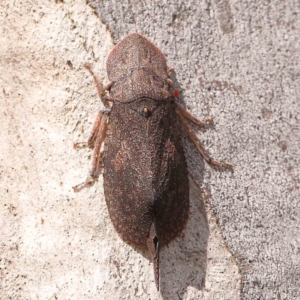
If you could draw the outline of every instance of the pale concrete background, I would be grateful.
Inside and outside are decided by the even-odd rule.
[[[161,1],[142,2],[92,1],[95,11],[83,1],[45,2],[26,0],[19,4],[6,1],[0,3],[1,40],[0,57],[1,106],[0,161],[1,179],[0,222],[0,299],[299,299],[299,242],[299,187],[300,183],[299,150],[300,130],[299,67],[300,5],[297,1],[252,2],[226,1],[199,2]],[[88,173],[91,152],[87,150],[76,151],[71,148],[74,141],[87,139],[96,111],[101,107],[91,76],[82,68],[83,62],[90,61],[101,78],[105,78],[105,58],[115,42],[134,31],[144,34],[163,50],[176,73],[175,82],[182,92],[182,100],[193,114],[200,118],[211,116],[215,121],[215,129],[197,132],[213,157],[234,163],[234,173],[215,170],[204,164],[192,144],[186,140],[185,146],[191,177],[191,213],[186,232],[162,251],[162,295],[157,294],[153,278],[152,266],[145,254],[139,252],[122,242],[115,232],[109,220],[103,194],[101,176],[94,186],[77,194],[73,193],[72,186],[82,181]]]

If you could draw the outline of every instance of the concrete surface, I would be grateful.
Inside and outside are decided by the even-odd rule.
[[[91,7],[83,1],[52,1],[46,2],[25,0],[21,2],[1,1],[0,6],[0,62],[1,103],[0,162],[1,180],[0,223],[0,299],[242,299],[299,299],[300,251],[299,187],[300,183],[299,153],[300,131],[299,67],[300,5],[298,1],[254,1],[250,2],[230,1],[152,1],[146,2],[90,1]],[[72,186],[84,180],[90,167],[90,149],[75,151],[72,147],[73,142],[87,139],[97,110],[101,107],[91,76],[82,67],[84,62],[90,61],[101,78],[105,79],[105,58],[115,42],[134,31],[144,34],[165,53],[170,64],[175,70],[174,80],[181,91],[181,99],[189,111],[199,118],[211,116],[215,122],[215,128],[196,132],[215,159],[231,162],[234,166],[234,173],[215,170],[204,164],[193,145],[186,139],[185,146],[191,177],[191,213],[186,232],[162,251],[162,294],[157,294],[153,278],[152,266],[146,254],[139,252],[122,242],[115,232],[109,220],[103,195],[101,175],[96,185],[77,194],[73,193]]]

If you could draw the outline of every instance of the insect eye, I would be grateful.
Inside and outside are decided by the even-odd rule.
[[[145,106],[145,107],[142,108],[139,113],[140,113],[140,115],[146,118],[149,118],[151,113],[149,109]]]

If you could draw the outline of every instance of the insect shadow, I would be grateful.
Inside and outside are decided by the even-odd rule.
[[[181,133],[182,142],[184,147],[186,160],[188,166],[189,174],[190,201],[189,218],[186,226],[181,235],[168,245],[161,250],[161,295],[164,300],[171,299],[181,299],[190,285],[198,290],[202,290],[205,286],[205,282],[207,265],[207,251],[209,232],[208,220],[203,198],[200,188],[203,182],[205,165],[204,161],[196,147],[190,140],[185,131],[183,129]],[[180,91],[182,91],[180,84],[177,80],[175,71],[173,71],[170,77],[174,83],[174,87]],[[201,128],[195,126],[196,132],[202,132],[206,130],[210,130],[214,128],[214,124],[208,124]],[[186,106],[182,94],[176,100],[184,107]]]
[[[190,192],[189,199],[190,206],[189,213],[189,218],[185,228],[181,234],[169,244],[161,249],[160,258],[160,294],[162,299],[167,300],[181,300],[189,287],[190,286],[200,291],[204,289],[205,285],[207,269],[207,256],[208,240],[210,234],[206,209],[204,201],[200,187],[202,186],[204,175],[205,164],[203,159],[192,142],[188,142],[189,138],[182,134],[184,147],[186,151],[186,159],[188,167],[190,173],[189,178],[189,188]],[[151,256],[148,251],[136,247],[135,250],[151,262]]]
[[[209,233],[209,229],[207,217],[203,200],[199,188],[197,188],[196,184],[190,180],[190,211],[188,223],[181,237],[176,239],[161,251],[161,294],[163,299],[181,299],[189,286],[191,286],[199,290],[203,289],[205,285],[206,272],[207,266],[207,249]]]

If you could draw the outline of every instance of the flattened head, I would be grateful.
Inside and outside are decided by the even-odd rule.
[[[170,89],[166,59],[162,52],[147,39],[141,35],[134,32],[126,37],[114,47],[107,59],[107,71],[109,80],[113,83],[110,90],[110,95],[113,100],[125,103],[134,101],[141,98],[145,97],[157,100],[164,100],[172,96]]]
[[[165,80],[168,78],[167,70],[167,66],[166,59],[162,52],[145,37],[137,33],[132,33],[126,37],[114,47],[107,59],[107,71],[109,80],[112,81],[116,80],[130,69],[138,67],[145,67],[151,70],[160,77]]]

